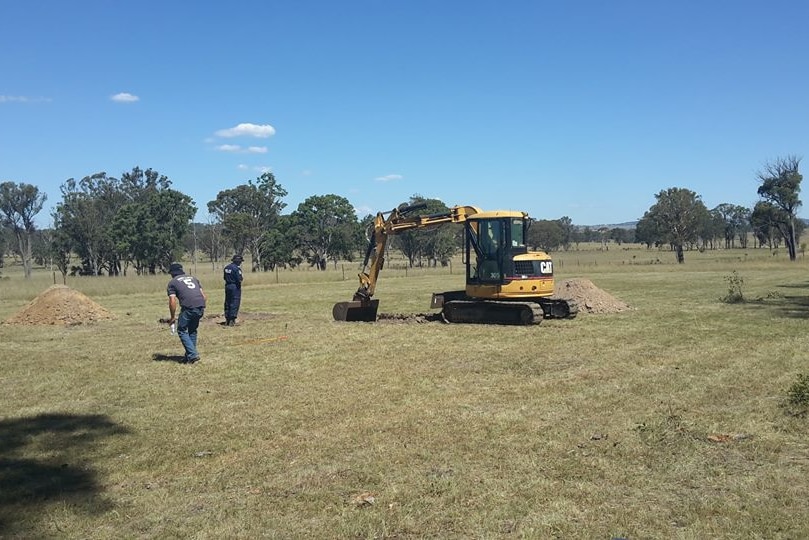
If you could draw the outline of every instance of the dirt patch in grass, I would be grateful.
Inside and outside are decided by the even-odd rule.
[[[82,293],[64,285],[53,285],[44,291],[22,309],[4,321],[3,324],[29,325],[77,325],[115,319],[115,315]]]
[[[268,312],[240,312],[237,318],[236,323],[237,326],[248,321],[262,321],[271,319],[276,317],[276,315]],[[213,314],[206,314],[203,319],[203,323],[224,325],[226,323],[226,319],[223,313],[217,313]]]
[[[420,323],[444,322],[440,312],[435,313],[402,314],[396,313],[379,313],[377,317],[377,323],[401,324]]]
[[[557,282],[553,296],[564,299],[575,301],[579,307],[579,313],[604,314],[616,313],[631,309],[629,305],[596,286],[589,280],[582,278],[576,278]],[[422,313],[412,314],[390,313],[380,313],[377,317],[377,323],[399,324],[444,322],[440,313]]]

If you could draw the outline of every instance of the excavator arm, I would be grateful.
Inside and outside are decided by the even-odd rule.
[[[378,308],[378,300],[373,298],[377,281],[384,264],[384,255],[389,237],[409,230],[433,228],[448,223],[462,223],[471,215],[482,212],[479,208],[472,206],[456,206],[445,212],[429,215],[411,215],[415,211],[425,208],[426,204],[422,203],[408,206],[401,206],[389,212],[379,213],[375,216],[362,270],[359,274],[359,287],[350,302],[339,302],[333,306],[333,319],[340,321],[375,321]]]

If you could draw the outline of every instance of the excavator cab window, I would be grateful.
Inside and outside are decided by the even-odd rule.
[[[511,221],[511,243],[512,247],[517,248],[525,247],[525,224],[523,219],[519,218],[513,218]]]
[[[502,271],[503,249],[505,242],[505,237],[503,224],[503,220],[493,219],[487,219],[478,221],[478,228],[477,243],[478,251],[477,255],[476,276],[471,276],[481,282],[501,282],[502,278]]]

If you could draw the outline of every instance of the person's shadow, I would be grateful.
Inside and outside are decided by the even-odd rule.
[[[169,355],[161,353],[154,353],[152,356],[152,360],[158,362],[166,362],[185,363],[185,355]]]
[[[112,503],[101,496],[101,489],[96,479],[97,474],[86,456],[92,454],[88,451],[100,438],[130,433],[128,429],[116,423],[105,415],[83,415],[51,413],[33,416],[0,420],[0,537],[22,537],[37,536],[44,531],[31,530],[38,521],[32,518],[32,512],[42,512],[47,504],[59,502],[85,513],[94,514],[105,512],[112,508]]]

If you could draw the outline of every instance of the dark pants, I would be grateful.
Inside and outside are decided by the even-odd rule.
[[[234,320],[237,318],[240,306],[241,294],[241,288],[234,284],[227,284],[225,287],[225,293],[224,314],[227,321]]]

